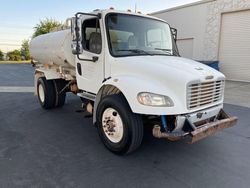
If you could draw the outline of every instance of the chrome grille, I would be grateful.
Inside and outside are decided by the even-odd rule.
[[[220,81],[215,81],[199,83],[193,83],[188,86],[187,93],[187,105],[188,109],[192,109],[204,106],[215,103],[219,101],[223,98],[224,92],[224,80],[218,80]]]

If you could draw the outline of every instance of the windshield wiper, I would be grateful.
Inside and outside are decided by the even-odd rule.
[[[127,51],[139,54],[143,54],[141,53],[148,55],[152,55],[150,56],[154,55],[146,51],[139,49],[121,49],[119,50],[115,50],[118,51]]]
[[[166,52],[170,55],[172,55],[171,51],[172,53],[172,50],[171,49],[157,48],[153,48],[156,50],[160,50]]]

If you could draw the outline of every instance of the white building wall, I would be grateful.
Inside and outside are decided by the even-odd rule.
[[[219,59],[218,55],[219,49],[220,35],[221,23],[222,13],[228,12],[239,11],[243,10],[250,9],[250,0],[217,0],[208,4],[208,13],[206,23],[205,35],[204,44],[205,48],[203,54],[204,59],[210,61],[217,60]]]
[[[158,17],[167,21],[170,25],[178,30],[178,42],[177,42],[180,53],[182,56],[190,58],[197,60],[204,60],[204,48],[203,50],[205,36],[207,16],[208,14],[208,4],[211,1],[206,1],[207,3],[195,3],[190,6],[182,6],[184,7],[170,9],[166,11],[165,10],[150,14],[157,17]],[[191,49],[186,46],[186,42],[192,44]],[[190,57],[190,51],[192,51],[192,55]]]
[[[222,13],[250,9],[250,0],[204,0],[199,2],[174,8],[153,13],[151,15],[158,17],[167,21],[170,25],[178,30],[178,38],[180,41],[185,40],[192,39],[193,46],[192,59],[203,61],[216,61],[219,59],[218,54],[219,48],[221,20]],[[184,43],[184,46],[180,45],[180,51],[185,50],[181,48],[186,48]],[[185,51],[185,55],[189,53]]]

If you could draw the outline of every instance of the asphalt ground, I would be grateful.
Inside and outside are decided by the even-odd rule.
[[[33,76],[34,68],[29,64],[0,64],[0,86],[32,86],[34,85]]]
[[[250,186],[250,124],[249,120],[250,108],[233,105],[225,104],[225,110],[231,114],[238,116],[239,121],[236,126],[218,133],[192,145],[187,145],[185,141],[173,142],[153,138],[150,134],[146,134],[142,146],[137,152],[127,156],[116,156],[105,149],[98,136],[96,128],[92,124],[92,118],[85,118],[85,112],[80,112],[80,98],[69,94],[64,108],[46,111],[40,108],[37,98],[33,93],[0,93],[0,187],[33,187],[50,188],[87,187],[116,188],[120,187],[129,188],[136,187],[141,188],[178,187],[203,188],[207,187],[246,188]],[[0,65],[0,86],[32,86],[34,69],[28,65]]]

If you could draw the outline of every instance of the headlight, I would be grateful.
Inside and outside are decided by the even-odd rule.
[[[151,93],[145,92],[143,92],[138,94],[137,98],[140,104],[142,104],[148,106],[153,106],[166,107],[170,107],[174,106],[174,104],[172,100],[167,96]]]

